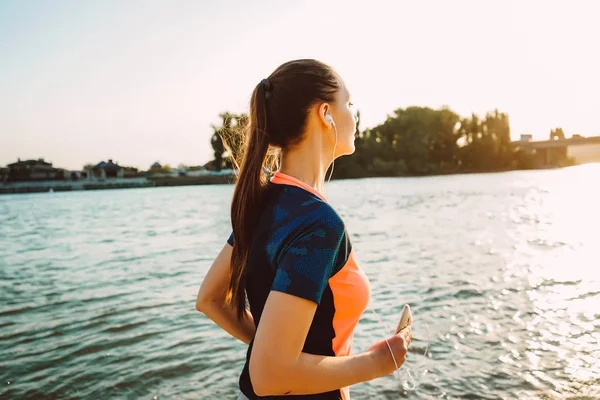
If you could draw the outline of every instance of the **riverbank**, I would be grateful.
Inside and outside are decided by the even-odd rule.
[[[0,194],[17,194],[72,191],[87,190],[120,189],[155,187],[166,187],[198,185],[233,184],[236,176],[232,174],[208,174],[199,176],[181,176],[138,178],[116,178],[101,180],[57,181],[21,182],[6,184],[0,184]],[[486,171],[468,170],[439,172],[428,174],[368,174],[350,177],[342,176],[333,176],[333,180],[380,178],[406,178],[459,175],[501,173],[514,171],[558,169],[565,167],[553,166],[545,166],[540,168],[524,169],[513,168],[495,169]]]
[[[120,178],[100,180],[58,181],[22,182],[18,182],[6,184],[0,184],[0,194],[18,194],[73,191],[91,190],[122,189],[155,187],[176,186],[203,185],[230,184],[234,182],[235,176],[228,174],[221,175],[213,174],[193,177],[162,177],[140,178]]]

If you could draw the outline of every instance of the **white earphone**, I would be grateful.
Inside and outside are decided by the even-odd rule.
[[[335,126],[335,123],[332,116],[330,116],[332,115],[328,113],[326,114],[325,115],[325,119],[329,122],[334,126]]]

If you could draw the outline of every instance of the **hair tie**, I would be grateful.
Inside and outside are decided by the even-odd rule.
[[[267,99],[270,95],[270,91],[271,89],[269,80],[266,78],[262,80],[261,83],[264,87],[265,91],[265,96]]]

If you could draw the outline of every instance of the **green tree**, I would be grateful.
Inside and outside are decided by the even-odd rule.
[[[469,119],[462,119],[459,131],[465,144],[460,150],[459,154],[461,170],[468,172],[477,172],[503,170],[510,168],[514,160],[512,144],[510,138],[510,129],[508,115],[495,110],[494,112],[487,113],[484,120],[474,115]]]
[[[390,168],[395,170],[395,175],[419,175],[445,172],[455,170],[457,161],[456,155],[457,141],[459,137],[457,126],[459,119],[457,114],[446,108],[435,110],[425,107],[409,107],[405,109],[398,109],[382,124],[374,128],[369,136],[372,141],[371,146],[373,151],[376,155],[373,159],[374,163],[372,170],[388,175]]]

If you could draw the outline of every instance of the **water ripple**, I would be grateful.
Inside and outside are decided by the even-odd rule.
[[[403,304],[409,302],[415,312],[414,335],[407,363],[419,386],[413,391],[403,389],[393,376],[353,386],[353,399],[441,398],[490,399],[600,398],[600,372],[600,278],[597,272],[600,244],[595,227],[600,226],[599,195],[593,187],[579,183],[598,175],[600,168],[587,166],[563,170],[419,178],[350,180],[330,183],[328,197],[346,221],[360,263],[372,282],[372,307],[388,327],[383,327],[369,309],[356,329],[354,352],[364,351],[394,325]],[[200,281],[229,234],[228,212],[232,189],[229,185],[179,188],[66,193],[0,197],[0,338],[0,398],[14,399],[97,398],[235,398],[246,348],[193,309]]]

